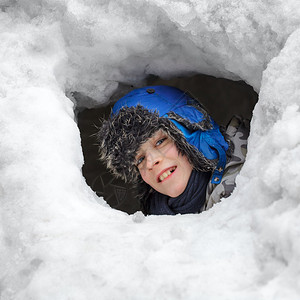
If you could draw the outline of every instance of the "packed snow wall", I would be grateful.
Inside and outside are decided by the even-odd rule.
[[[0,169],[1,224],[0,299],[247,299],[298,299],[300,292],[300,251],[299,230],[300,152],[299,113],[300,91],[300,6],[296,0],[258,1],[181,1],[145,0],[133,1],[59,0],[0,1],[0,54]],[[244,81],[253,86],[259,94],[259,101],[253,112],[247,161],[237,179],[237,187],[232,196],[201,215],[190,215],[170,217],[144,217],[140,214],[129,215],[112,209],[87,186],[81,172],[83,161],[79,133],[74,112],[75,106],[90,107],[106,102],[121,84],[141,85],[150,73],[165,78],[198,73]],[[82,103],[71,102],[71,91],[78,91],[90,97]]]

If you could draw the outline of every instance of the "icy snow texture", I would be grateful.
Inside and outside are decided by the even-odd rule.
[[[2,0],[0,18],[0,168],[1,221],[0,300],[92,299],[300,299],[300,210],[299,205],[300,183],[300,108],[300,6],[297,0],[180,1],[160,0],[22,0],[16,1]],[[237,188],[232,196],[203,214],[169,217],[143,217],[137,213],[132,216],[110,208],[89,189],[81,175],[82,157],[79,132],[74,120],[73,103],[65,94],[75,90],[86,94],[100,102],[107,101],[120,82],[141,85],[148,73],[166,77],[195,73],[202,73],[234,79],[243,79],[260,92],[252,123],[248,159],[237,181]],[[94,103],[80,103],[89,107]]]

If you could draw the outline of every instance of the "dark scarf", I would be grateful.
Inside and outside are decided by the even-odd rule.
[[[206,191],[207,185],[211,176],[211,172],[198,172],[193,170],[189,179],[188,184],[185,190],[182,194],[177,197],[173,198],[162,194],[156,191],[148,198],[148,214],[153,215],[169,215],[193,213],[199,213],[205,202],[206,198]]]

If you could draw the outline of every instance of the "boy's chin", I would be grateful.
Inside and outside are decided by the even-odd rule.
[[[178,188],[175,192],[174,190],[170,192],[167,193],[167,197],[168,196],[172,198],[175,198],[181,195],[185,190],[186,186],[184,187],[183,187],[179,189]]]

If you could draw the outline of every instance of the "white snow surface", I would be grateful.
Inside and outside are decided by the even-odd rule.
[[[300,299],[300,129],[300,6],[298,0],[179,0],[0,0],[0,197],[1,201],[0,218],[0,300],[32,300],[157,299],[252,299]],[[247,160],[237,180],[237,187],[232,196],[200,215],[155,216],[143,217],[139,212],[131,216],[112,209],[87,186],[81,172],[83,161],[79,132],[74,115],[74,103],[65,95],[73,91],[83,92],[99,103],[106,102],[118,86],[118,82],[141,85],[148,74],[154,74],[164,78],[199,73],[244,80],[259,92],[259,101],[253,113]],[[96,103],[81,103],[87,107]]]

